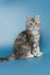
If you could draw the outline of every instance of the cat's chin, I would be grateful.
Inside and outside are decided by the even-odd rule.
[[[39,28],[35,29],[38,31],[41,29]]]

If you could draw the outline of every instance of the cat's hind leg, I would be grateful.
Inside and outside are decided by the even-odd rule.
[[[31,52],[27,52],[27,54],[17,54],[19,55],[15,58],[18,59],[30,58],[34,57],[33,53],[32,55]]]
[[[35,55],[31,54],[30,50],[27,54],[26,58],[30,58],[35,57],[33,56]]]

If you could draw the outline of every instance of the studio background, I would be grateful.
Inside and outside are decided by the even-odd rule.
[[[26,16],[33,17],[34,17],[38,14],[40,14],[41,25],[41,29],[39,30],[41,30],[40,45],[40,49],[43,53],[43,56],[42,56],[38,58],[34,58],[19,60],[14,60],[6,62],[4,62],[0,63],[0,75],[50,75],[50,0],[0,0],[0,57],[5,57],[10,55],[13,51],[15,39],[16,39],[18,34],[24,30],[26,29]]]

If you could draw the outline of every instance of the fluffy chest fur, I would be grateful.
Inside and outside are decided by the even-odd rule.
[[[33,39],[34,37],[33,41],[38,42],[40,37],[40,31],[32,31]]]
[[[35,31],[33,30],[29,31],[27,30],[26,32],[29,40],[31,41],[29,42],[39,42],[40,35],[40,31]]]

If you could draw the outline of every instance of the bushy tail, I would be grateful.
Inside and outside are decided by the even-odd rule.
[[[13,53],[9,56],[7,57],[0,58],[0,62],[7,61],[15,59],[15,57]]]

